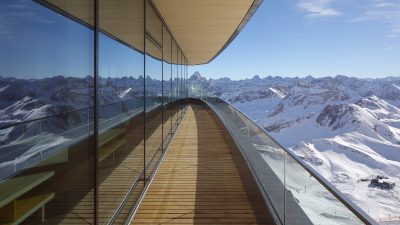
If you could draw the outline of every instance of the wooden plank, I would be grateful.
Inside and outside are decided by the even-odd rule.
[[[187,111],[184,119],[148,191],[133,220],[132,224],[160,224],[164,223],[179,224],[273,224],[266,206],[247,166],[240,153],[220,123],[209,110],[197,105],[191,105]]]

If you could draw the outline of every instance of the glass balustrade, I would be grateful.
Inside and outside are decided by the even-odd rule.
[[[282,224],[321,224],[328,225],[341,224],[345,225],[376,224],[373,220],[344,196],[327,181],[311,168],[306,165],[300,158],[293,153],[285,149],[269,136],[266,131],[233,106],[221,99],[206,92],[194,84],[189,89],[190,93],[190,97],[202,99],[219,117],[223,122],[239,147],[253,172],[266,200],[269,204],[270,210],[274,212],[277,220]]]

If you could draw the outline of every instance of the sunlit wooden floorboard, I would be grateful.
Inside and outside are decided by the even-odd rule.
[[[261,195],[241,154],[221,124],[211,112],[203,106],[190,105],[179,129],[169,148],[167,153],[133,220],[132,224],[273,224]]]

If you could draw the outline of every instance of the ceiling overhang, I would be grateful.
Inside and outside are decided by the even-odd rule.
[[[238,34],[254,13],[262,1],[260,0],[152,0],[153,4],[159,13],[176,41],[191,65],[208,63],[222,52]]]
[[[205,64],[211,61],[223,51],[235,38],[252,16],[263,0],[149,0],[163,20],[175,41],[188,61],[189,65]],[[144,52],[144,39],[141,33],[144,29],[144,25],[143,0],[102,0],[99,9],[99,30],[103,33],[127,46],[135,49]],[[94,7],[92,1],[86,0],[76,0],[72,1],[58,0],[34,0],[68,17],[89,27],[93,27],[94,23]]]

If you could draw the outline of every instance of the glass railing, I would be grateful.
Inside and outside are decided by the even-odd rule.
[[[306,164],[297,156],[284,148],[268,135],[266,131],[233,106],[218,97],[212,96],[204,92],[193,89],[191,92],[191,97],[201,99],[215,112],[224,124],[237,144],[253,173],[270,209],[273,213],[276,221],[282,224],[298,224],[345,225],[376,224],[374,220],[367,215],[314,170]]]

